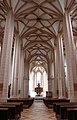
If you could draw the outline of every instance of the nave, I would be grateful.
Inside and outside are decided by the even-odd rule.
[[[21,119],[19,120],[40,120],[38,119],[43,120],[57,120],[55,116],[55,114],[52,109],[48,109],[45,105],[41,99],[41,101],[35,100],[37,101],[34,101],[33,105],[28,109],[24,109],[21,115]]]
[[[8,115],[9,120],[11,119],[12,120],[12,115],[14,118],[14,120],[17,120],[20,115],[21,111],[16,107],[18,103],[14,103],[14,105],[14,106],[9,103],[7,103],[7,99],[11,99],[15,102],[14,100],[19,101],[26,101],[30,99],[31,96],[33,98],[37,96],[47,97],[52,99],[56,98],[57,99],[69,99],[70,101],[71,102],[77,102],[77,0],[0,0],[0,94],[1,114],[2,118],[1,120],[6,120],[6,118],[4,114],[3,115],[1,113],[10,110],[10,115]],[[38,102],[34,101],[34,104],[28,109],[24,109],[21,116],[20,120],[39,120],[37,119],[43,120],[56,119],[53,110],[46,108],[46,106],[42,103],[44,102]],[[75,103],[74,110],[70,109],[70,111],[75,111],[73,112],[77,114],[77,104]],[[71,106],[70,102],[66,107],[69,112],[68,106],[72,107]],[[14,108],[14,112],[12,112],[12,111],[13,106]],[[77,120],[77,117],[76,118],[72,120]],[[51,101],[47,99],[47,102]],[[3,119],[4,115],[5,119]],[[17,111],[15,111],[16,108]]]

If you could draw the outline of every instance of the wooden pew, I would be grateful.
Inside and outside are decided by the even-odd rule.
[[[77,108],[77,103],[70,103],[68,104],[60,105],[60,109],[59,107],[60,111],[60,118],[63,119],[67,119],[67,109],[70,108]]]
[[[8,120],[9,117],[9,113],[7,112],[9,112],[8,109],[9,108],[0,108],[0,120]]]
[[[60,102],[58,103],[63,102],[69,102],[71,100],[64,98],[43,98],[43,101],[45,105],[49,108],[52,108],[53,107],[53,103]]]
[[[53,105],[53,110],[56,114],[56,116],[60,114],[60,106],[63,105],[71,103],[68,101],[66,102],[54,102]]]
[[[5,103],[0,103],[1,106],[1,104],[6,105],[15,105],[16,107],[15,113],[16,115],[15,114],[16,118],[20,118],[21,117],[21,113],[23,110],[23,103],[21,102],[7,102]]]
[[[23,107],[22,104],[23,103],[15,103],[3,102],[4,103],[0,103],[0,108],[8,108],[9,114],[9,119],[16,119],[16,120],[20,118],[21,116],[21,111],[22,111],[21,107]]]
[[[68,120],[77,120],[77,108],[67,108],[67,116]]]
[[[10,119],[16,119],[16,106],[14,105],[9,105],[1,104],[0,106],[1,110],[3,107],[3,109],[8,108],[8,114],[9,112],[8,116],[8,119],[12,120]],[[6,119],[5,118],[5,120],[6,120]]]
[[[23,104],[23,108],[27,108],[31,107],[32,103],[33,105],[34,98],[11,98],[6,101],[8,102],[22,102]]]

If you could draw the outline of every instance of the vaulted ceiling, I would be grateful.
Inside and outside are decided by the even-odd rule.
[[[45,67],[44,64],[47,64],[49,59],[50,54],[52,54],[56,44],[56,38],[58,34],[59,33],[63,33],[63,19],[65,12],[66,8],[70,12],[72,20],[72,23],[74,35],[76,38],[77,34],[77,0],[0,0],[0,40],[2,43],[3,38],[5,23],[7,14],[10,8],[13,10],[15,23],[15,30],[19,31],[20,38],[22,42],[23,46],[23,48],[29,59],[32,64],[36,65],[37,61],[42,61],[42,64],[41,62],[39,63]]]

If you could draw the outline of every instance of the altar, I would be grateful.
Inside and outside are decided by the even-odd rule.
[[[40,96],[41,92],[43,92],[43,88],[41,86],[40,88],[40,83],[39,82],[36,88],[35,87],[35,92],[38,93],[36,94]]]

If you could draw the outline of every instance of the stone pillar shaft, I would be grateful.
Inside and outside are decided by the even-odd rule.
[[[22,56],[21,51],[21,41],[19,37],[19,41],[18,54],[18,85],[17,96],[20,97],[21,93],[21,84],[22,76],[21,78],[22,74],[22,70],[21,72],[22,67],[21,66],[21,60]]]
[[[73,34],[71,22],[70,15],[66,10],[65,15],[63,20],[63,24],[64,36],[64,40],[66,52],[66,56],[67,66],[67,75],[68,79],[67,77],[68,83],[68,95],[70,99],[74,98],[75,97],[74,94],[75,96],[74,89],[75,89],[74,86],[74,82],[76,82],[77,81],[76,72],[76,63],[75,54],[74,45]]]
[[[15,97],[17,97],[18,85],[18,57],[19,43],[19,37],[18,33],[16,33],[15,46],[15,54],[13,54],[14,58],[13,59],[13,65],[14,67],[13,72],[13,76],[12,89],[12,95]]]
[[[53,97],[57,97],[58,95],[57,91],[58,93],[58,51],[56,47],[54,50],[54,84]]]
[[[48,91],[52,91],[52,52],[50,55],[48,67]]]
[[[59,93],[59,97],[66,97],[65,87],[65,83],[64,72],[64,56],[63,49],[63,45],[62,41],[63,43],[61,35],[58,35],[58,87]]]
[[[20,81],[20,88],[21,92],[20,93],[20,97],[23,98],[24,96],[24,52],[22,48],[21,50],[21,68],[20,66],[21,70],[21,71],[20,75],[21,73]]]
[[[14,69],[15,59],[16,47],[16,41],[15,39],[14,46],[13,54],[12,63],[12,68],[11,81],[11,92],[10,97],[11,95],[11,98],[14,93],[14,81],[13,76],[14,78],[13,73],[14,75]]]
[[[29,93],[29,63],[26,58],[25,60],[24,73],[24,98],[28,97]]]
[[[35,91],[35,72],[33,72],[33,77],[32,75],[33,81],[32,79],[33,83],[33,91]]]
[[[14,17],[12,11],[13,10],[9,10],[9,11],[7,15],[5,28],[3,42],[2,52],[1,61],[0,77],[0,96],[1,96],[5,99],[7,99],[8,93],[8,86],[9,74],[9,70],[11,62],[12,47],[13,40],[14,26]]]

